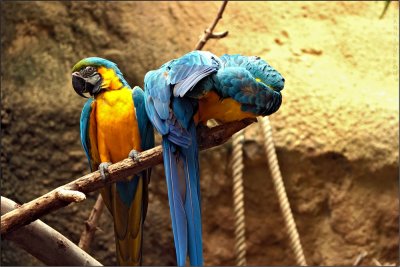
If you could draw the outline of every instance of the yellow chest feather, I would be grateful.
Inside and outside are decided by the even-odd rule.
[[[99,153],[101,161],[117,162],[127,157],[130,151],[134,149],[141,151],[140,142],[140,137],[131,90],[127,88],[121,88],[123,89],[106,91],[96,97],[96,109],[97,139]]]
[[[241,110],[240,104],[234,100],[229,98],[221,100],[217,94],[213,92],[211,92],[199,100],[199,109],[195,117],[196,124],[200,122],[204,124],[208,121],[206,120],[214,119],[222,123],[230,122],[244,119],[245,118],[253,118],[257,116],[249,112],[245,112]]]

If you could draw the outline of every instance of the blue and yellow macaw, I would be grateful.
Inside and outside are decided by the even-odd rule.
[[[81,96],[85,97],[84,93],[89,93],[92,97],[86,102],[81,113],[80,126],[81,141],[92,171],[99,168],[103,179],[107,179],[107,166],[124,159],[128,156],[135,160],[138,151],[143,151],[154,147],[154,135],[153,128],[145,112],[144,99],[144,91],[138,87],[131,88],[126,81],[115,63],[98,57],[90,57],[81,60],[73,67],[72,81],[74,90]],[[142,259],[143,225],[147,211],[148,199],[148,185],[150,177],[150,170],[147,170],[124,181],[120,181],[104,187],[101,191],[102,196],[107,207],[113,216],[117,256],[118,264],[123,265],[141,265]]]
[[[222,123],[268,115],[278,110],[282,101],[281,91],[284,86],[284,78],[266,62],[258,57],[249,57],[238,55],[225,55],[220,58],[207,51],[193,51],[177,59],[172,60],[162,65],[159,69],[148,72],[145,77],[145,103],[146,111],[153,125],[162,136],[163,158],[168,190],[169,201],[177,260],[178,266],[184,266],[188,252],[191,265],[203,265],[201,211],[199,177],[198,149],[196,137],[196,125],[200,123],[204,124],[210,119],[214,119]]]

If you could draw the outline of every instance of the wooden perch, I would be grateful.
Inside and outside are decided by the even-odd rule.
[[[228,35],[228,31],[226,31],[219,33],[213,33],[214,30],[220,19],[222,19],[222,16],[228,1],[224,1],[219,10],[216,17],[215,18],[211,25],[205,30],[203,35],[200,39],[198,43],[196,45],[195,50],[201,50],[209,39],[217,39],[226,37]]]
[[[99,189],[114,182],[123,180],[125,178],[158,164],[162,162],[162,146],[158,146],[140,153],[137,162],[130,159],[126,159],[109,166],[109,177],[106,181],[101,178],[99,171],[88,174],[69,183],[53,190],[48,193],[21,206],[20,207],[1,216],[1,237],[3,238],[11,232],[21,227],[34,221],[42,216],[67,205],[72,202],[63,200],[58,197],[60,189],[79,191],[85,194]],[[201,150],[220,145],[225,142],[235,133],[257,120],[254,119],[245,119],[245,120],[233,122],[211,128],[202,127],[197,133],[199,146]]]
[[[39,220],[38,220],[22,228],[18,231],[8,234],[6,238],[17,244],[17,245],[42,262],[47,265],[56,266],[62,265],[67,266],[101,266],[102,264],[93,258],[61,234],[46,224]],[[1,214],[9,212],[13,210],[18,209],[19,205],[11,200],[1,196]]]

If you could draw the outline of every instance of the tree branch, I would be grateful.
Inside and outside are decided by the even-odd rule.
[[[87,252],[90,247],[90,245],[94,237],[95,232],[97,229],[97,224],[100,217],[103,209],[104,207],[104,203],[101,194],[99,194],[95,204],[92,210],[88,219],[85,223],[85,229],[82,234],[79,243],[79,247]]]
[[[215,33],[214,35],[213,31],[215,28],[220,19],[222,19],[222,15],[228,2],[229,1],[224,1],[221,6],[217,14],[217,15],[212,23],[204,32],[198,43],[196,45],[195,50],[201,50],[209,39],[222,38],[228,35],[228,31],[227,31],[220,33]]]
[[[22,205],[22,206],[1,216],[1,237],[4,238],[11,232],[21,227],[34,221],[44,215],[70,204],[72,202],[60,199],[57,192],[62,189],[79,191],[85,194],[99,189],[114,182],[122,180],[127,177],[137,173],[162,162],[162,149],[160,145],[156,147],[139,153],[139,160],[135,161],[131,159],[126,159],[109,166],[109,177],[106,181],[101,178],[99,171],[88,174],[65,185],[55,189],[40,197]],[[225,142],[236,132],[244,128],[257,120],[253,119],[245,119],[245,120],[233,122],[211,128],[202,128],[197,133],[200,151],[201,150],[220,145]]]
[[[45,264],[54,266],[58,265],[71,266],[100,266],[102,264],[93,258],[61,234],[46,224],[39,220],[38,220],[20,229],[19,231],[8,234],[7,239],[14,242],[23,249]],[[18,209],[19,205],[13,201],[5,197],[1,197],[1,214],[17,209]]]

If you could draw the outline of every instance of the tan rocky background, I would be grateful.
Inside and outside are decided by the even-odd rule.
[[[282,108],[270,117],[280,165],[308,263],[315,265],[351,265],[359,253],[365,250],[369,253],[362,264],[373,265],[372,259],[399,264],[398,136],[399,118],[399,44],[398,3],[392,3],[383,19],[378,18],[385,4],[376,1],[366,2],[230,2],[216,31],[229,30],[229,35],[224,39],[211,41],[204,47],[218,55],[238,53],[263,57],[283,74],[286,80]],[[89,171],[79,139],[79,117],[84,100],[76,95],[71,87],[70,70],[74,63],[86,56],[103,56],[117,62],[131,85],[142,85],[145,71],[156,68],[166,61],[192,50],[202,32],[215,16],[221,2],[1,2],[2,85],[1,100],[1,194],[23,204]],[[263,150],[258,125],[253,125],[246,131],[244,184],[247,232],[247,257],[249,265],[295,265]],[[230,166],[231,144],[227,144],[201,153],[201,184],[203,204],[204,257],[206,265],[235,265],[234,238]],[[162,166],[156,166],[150,186],[150,205],[145,226],[144,265],[175,265],[175,259],[166,192]],[[41,219],[77,243],[96,196],[93,192],[87,201],[67,207]],[[102,216],[92,249],[92,255],[105,265],[116,265],[110,216],[107,211]],[[2,240],[1,265],[41,265],[38,261],[8,241]]]

